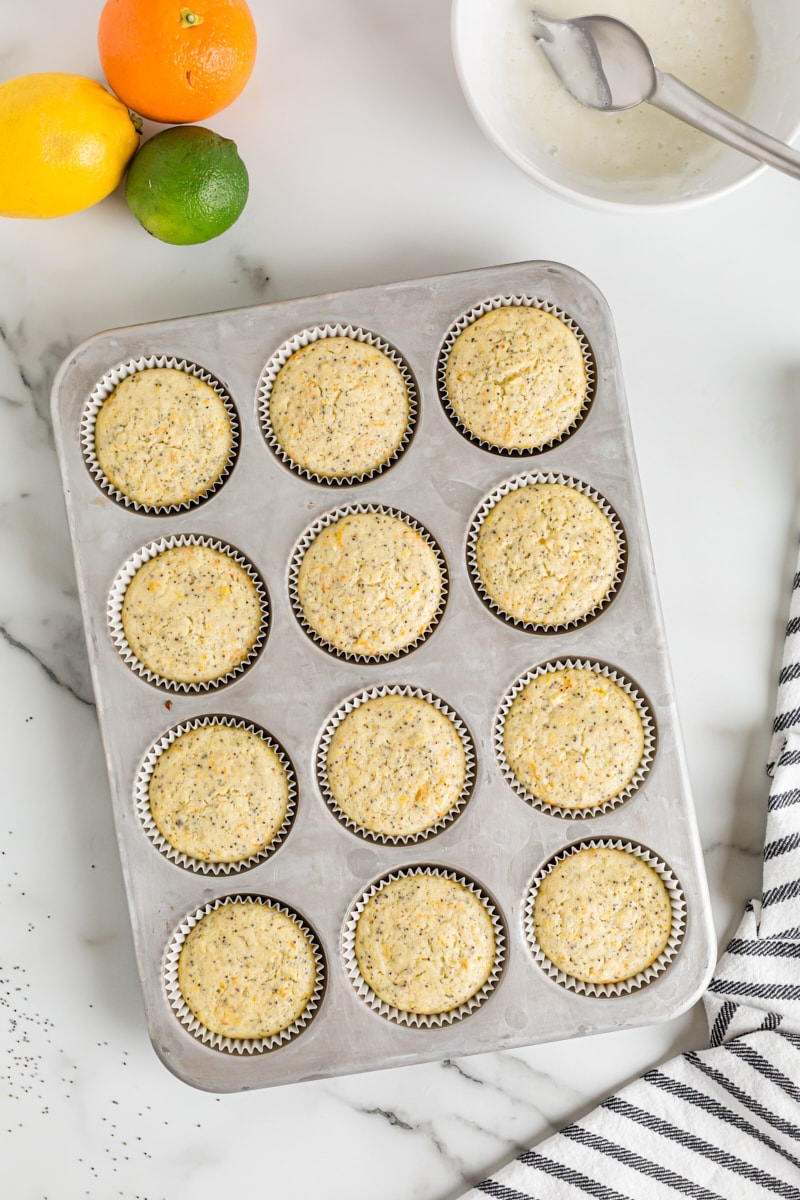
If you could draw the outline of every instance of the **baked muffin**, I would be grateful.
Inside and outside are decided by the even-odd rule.
[[[667,887],[658,872],[635,853],[606,846],[586,846],[566,855],[542,879],[532,907],[532,931],[544,956],[564,974],[586,983],[611,984],[634,978],[654,963],[666,948],[672,928],[672,907]]]
[[[125,377],[103,403],[97,414],[94,432],[94,449],[97,462],[106,478],[122,495],[140,504],[157,509],[185,504],[203,495],[218,482],[231,463],[234,446],[234,433],[231,414],[222,398],[212,386],[189,372],[174,368],[148,368]]]
[[[178,984],[182,997],[197,1021],[213,1033],[233,1039],[272,1037],[288,1029],[305,1011],[317,986],[317,966],[314,946],[296,919],[264,901],[226,903],[210,911],[188,932],[178,960]]]
[[[290,786],[287,770],[275,749],[253,729],[213,722],[183,731],[158,757],[149,780],[148,795],[150,814],[160,834],[174,849],[192,858],[214,863],[235,863],[261,853],[272,843],[287,816],[290,800]]]
[[[527,793],[541,803],[568,809],[586,809],[601,805],[618,795],[630,783],[641,762],[644,749],[644,726],[636,704],[629,692],[602,672],[586,668],[567,667],[535,675],[515,696],[505,716],[502,734],[503,755],[514,777]]]
[[[405,439],[410,417],[410,402],[407,384],[399,367],[379,348],[346,335],[319,338],[296,351],[279,370],[270,391],[268,403],[269,422],[280,449],[299,468],[323,478],[340,479],[359,477],[379,468],[390,460]]]
[[[586,363],[580,342],[566,323],[552,314],[534,306],[516,305],[494,308],[470,323],[455,339],[445,363],[445,390],[453,413],[468,432],[490,446],[503,450],[534,451],[562,436],[576,422],[588,400],[588,379]]]
[[[531,482],[506,493],[489,509],[476,535],[474,552],[478,580],[492,602],[501,612],[517,621],[542,626],[556,626],[588,617],[609,595],[615,584],[621,548],[612,521],[594,500],[575,488],[562,483]]]
[[[296,580],[297,601],[305,621],[321,640],[340,652],[362,659],[395,655],[409,648],[429,631],[443,601],[445,581],[437,552],[426,538],[404,518],[382,512],[352,512],[321,528],[303,554]]]
[[[368,699],[344,716],[332,735],[326,755],[325,776],[333,800],[346,817],[365,830],[393,839],[419,834],[439,823],[461,800],[467,776],[467,762],[463,740],[450,717],[428,700],[410,695],[392,694]]]
[[[355,930],[354,950],[360,973],[377,998],[401,1012],[429,1015],[448,1012],[469,1001],[487,982],[494,966],[496,950],[493,921],[482,900],[464,884],[435,873],[417,873],[389,881],[367,900]]]
[[[218,680],[241,665],[249,656],[261,634],[264,612],[258,588],[246,569],[225,551],[198,544],[182,544],[163,551],[141,564],[129,583],[122,602],[121,621],[127,643],[137,660],[157,676],[180,683],[200,683]]]

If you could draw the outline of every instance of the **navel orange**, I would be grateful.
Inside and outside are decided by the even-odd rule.
[[[227,107],[241,93],[253,70],[258,42],[254,20],[245,0],[190,0],[190,7],[178,0],[106,0],[98,26],[98,48],[102,67],[110,87],[127,106],[142,116],[165,125],[201,121]]]

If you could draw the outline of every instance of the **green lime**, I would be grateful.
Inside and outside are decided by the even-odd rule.
[[[215,238],[233,225],[245,207],[249,189],[249,177],[235,143],[203,127],[182,125],[160,131],[142,145],[131,162],[126,179],[126,198],[131,211],[143,227],[156,238],[171,244],[196,244]]]

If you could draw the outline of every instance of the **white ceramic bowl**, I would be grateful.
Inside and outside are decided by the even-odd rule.
[[[560,110],[564,102],[594,123],[591,127],[594,143],[605,136],[597,122],[614,122],[618,114],[588,112],[568,97],[545,62],[536,62],[529,76],[527,55],[544,59],[532,38],[528,39],[529,15],[537,0],[452,0],[452,41],[454,58],[461,86],[473,115],[487,136],[518,166],[540,184],[569,199],[610,210],[657,210],[696,203],[731,191],[767,168],[748,156],[686,129],[687,143],[693,146],[680,170],[655,170],[644,177],[638,169],[619,169],[617,176],[581,158],[582,150],[561,156],[542,130],[534,131],[527,115],[533,102],[540,125],[549,105]],[[740,116],[788,143],[800,132],[800,0],[742,0],[748,6],[755,33],[753,86]],[[605,12],[621,16],[612,0],[589,0],[569,15]],[[636,110],[638,120],[675,121],[648,105]],[[675,0],[673,20],[691,20],[691,3]],[[559,15],[543,0],[538,5],[546,15]],[[657,65],[678,75],[677,70],[654,55]],[[520,78],[528,92],[525,102],[520,102]],[[661,10],[670,0],[655,0]],[[587,138],[584,125],[579,137]],[[651,7],[654,0],[641,0]]]

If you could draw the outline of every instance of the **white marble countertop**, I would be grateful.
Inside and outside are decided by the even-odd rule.
[[[174,248],[151,239],[136,224],[119,193],[83,214],[46,222],[0,220],[0,473],[2,725],[6,760],[0,860],[4,920],[0,969],[0,1023],[5,1059],[0,1148],[5,1190],[13,1199],[199,1200],[246,1191],[332,1200],[451,1200],[494,1167],[666,1055],[706,1043],[700,1007],[666,1024],[579,1040],[220,1097],[190,1088],[165,1071],[148,1042],[90,680],[48,405],[54,370],[73,346],[96,331],[117,326],[527,259],[559,260],[586,274],[604,293],[614,313],[717,932],[727,935],[747,898],[758,893],[767,783],[764,771],[798,527],[798,183],[776,172],[765,173],[731,196],[683,212],[621,216],[576,207],[539,190],[485,141],[466,109],[451,62],[448,0],[252,1],[261,39],[256,73],[239,101],[207,124],[237,141],[252,176],[249,205],[232,231],[205,246]],[[1,77],[41,70],[67,70],[101,78],[95,47],[97,0],[41,1],[6,12],[0,34]]]

